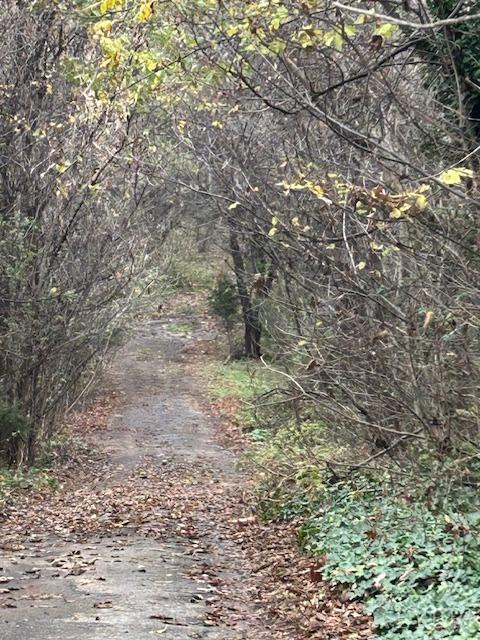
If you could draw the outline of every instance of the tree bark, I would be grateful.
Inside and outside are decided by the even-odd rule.
[[[244,348],[245,356],[258,359],[261,357],[261,345],[260,347],[262,329],[257,307],[252,300],[246,280],[245,266],[236,231],[230,228],[230,249],[233,262],[238,292],[242,311],[242,315],[244,326]]]

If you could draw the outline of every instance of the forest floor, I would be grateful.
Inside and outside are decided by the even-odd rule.
[[[0,639],[7,640],[114,640],[127,637],[144,640],[160,636],[166,640],[202,638],[208,640],[355,639],[371,637],[369,620],[356,605],[344,603],[319,580],[319,566],[297,552],[293,524],[263,525],[256,516],[250,478],[236,464],[245,441],[239,429],[221,419],[207,401],[201,371],[215,355],[218,332],[209,316],[187,309],[191,302],[188,297],[161,318],[142,320],[107,372],[97,402],[73,417],[68,427],[68,445],[59,449],[55,470],[59,489],[13,493],[0,507]]]

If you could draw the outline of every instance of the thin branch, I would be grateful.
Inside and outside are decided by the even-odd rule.
[[[462,24],[469,22],[480,20],[480,13],[453,18],[449,18],[433,22],[423,23],[418,23],[395,18],[391,16],[374,12],[343,4],[339,2],[334,2],[332,7],[354,13],[367,16],[378,20],[382,20],[396,25],[408,27],[419,30],[427,30],[439,28],[447,26]]]

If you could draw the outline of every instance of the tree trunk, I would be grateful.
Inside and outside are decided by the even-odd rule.
[[[245,352],[247,357],[259,359],[262,355],[260,346],[262,329],[257,309],[250,305],[246,314],[244,317],[245,331]]]
[[[244,335],[244,346],[245,356],[258,359],[261,355],[261,349],[260,345],[261,335],[261,325],[256,305],[252,304],[252,299],[247,284],[244,260],[241,251],[236,231],[230,228],[230,249],[233,261],[238,292],[241,305],[243,322],[245,330]]]

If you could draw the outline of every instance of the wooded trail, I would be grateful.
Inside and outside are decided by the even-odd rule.
[[[123,636],[239,640],[480,640],[480,1],[244,0],[2,0],[0,55],[0,640],[112,640]]]
[[[29,521],[22,520],[23,512],[12,509],[4,529],[0,567],[1,639],[10,640],[114,640],[128,636],[138,640],[145,640],[159,635],[166,640],[176,638],[230,639],[271,637],[268,618],[249,596],[248,563],[241,546],[225,534],[233,503],[237,511],[242,501],[242,475],[237,471],[234,454],[217,443],[216,419],[201,407],[201,388],[188,370],[189,350],[211,338],[207,320],[197,319],[192,334],[182,336],[170,331],[168,320],[150,321],[137,328],[128,344],[118,354],[106,377],[106,384],[116,399],[114,412],[106,428],[93,430],[93,449],[100,451],[89,472],[80,472],[58,496],[29,506]],[[248,527],[249,506],[244,506],[244,518]],[[279,637],[292,638],[291,634],[279,630]]]

